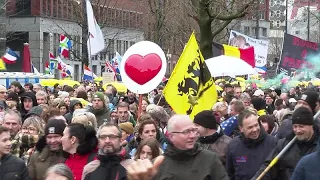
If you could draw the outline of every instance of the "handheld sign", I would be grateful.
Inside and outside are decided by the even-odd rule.
[[[120,66],[120,70],[122,78],[123,83],[126,85],[129,90],[135,93],[140,94],[148,93],[157,87],[162,80],[165,74],[167,66],[166,56],[162,49],[156,44],[152,42],[148,41],[142,41],[135,44],[128,49],[124,55],[121,62]]]

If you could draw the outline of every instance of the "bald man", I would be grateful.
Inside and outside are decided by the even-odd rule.
[[[168,123],[168,137],[169,143],[166,151],[162,156],[157,157],[153,165],[149,159],[138,160],[127,168],[128,178],[130,180],[140,180],[163,179],[170,178],[188,180],[202,180],[206,179],[217,180],[228,180],[228,177],[224,167],[216,154],[210,151],[201,149],[196,142],[199,136],[198,130],[192,122],[189,116],[183,115],[176,115],[171,117]]]
[[[0,101],[5,101],[7,97],[8,92],[7,91],[6,87],[2,85],[0,85]]]

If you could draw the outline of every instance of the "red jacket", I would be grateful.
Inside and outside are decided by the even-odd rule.
[[[85,155],[81,155],[77,154],[77,153],[73,155],[69,155],[69,156],[65,162],[65,163],[71,170],[74,176],[74,180],[81,180],[82,178],[82,173],[85,165],[91,161],[97,159],[96,155],[95,157],[96,152],[92,152]],[[88,159],[90,155],[91,156],[94,155],[94,158],[90,160]]]

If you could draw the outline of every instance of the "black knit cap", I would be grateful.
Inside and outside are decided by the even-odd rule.
[[[205,110],[200,112],[196,115],[195,115],[194,119],[194,123],[195,123],[205,128],[212,129],[217,129],[217,124],[214,114],[213,116],[213,112],[210,110]]]
[[[316,103],[318,100],[319,96],[317,92],[313,91],[307,91],[305,92],[301,95],[301,96],[299,100],[302,100],[308,103],[308,104],[311,108],[313,113],[315,114],[315,109],[317,104]]]
[[[57,119],[53,119],[49,121],[48,122],[45,128],[45,135],[52,134],[56,134],[63,135],[63,132],[66,126],[65,122],[63,120]]]
[[[296,124],[309,125],[313,125],[314,123],[313,118],[313,114],[310,110],[309,108],[302,106],[298,108],[293,112],[292,119],[292,124]]]

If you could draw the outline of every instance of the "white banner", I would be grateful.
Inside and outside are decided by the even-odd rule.
[[[256,68],[258,68],[261,70],[267,63],[267,58],[269,41],[265,40],[261,40],[249,37],[236,31],[231,30],[229,40],[229,45],[244,49],[252,46],[254,47],[255,57]]]

